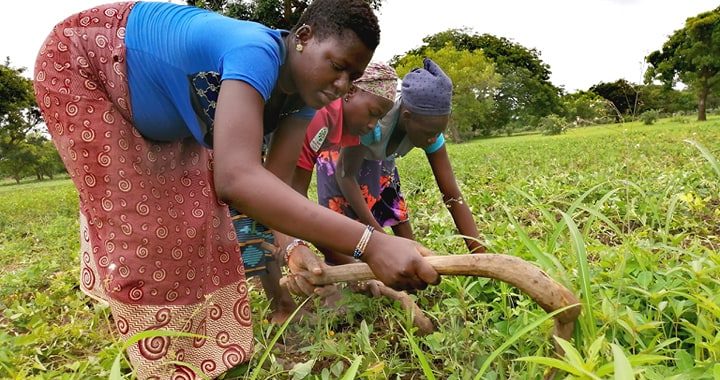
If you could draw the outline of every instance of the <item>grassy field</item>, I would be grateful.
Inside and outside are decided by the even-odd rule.
[[[446,277],[439,286],[416,294],[418,302],[439,329],[424,338],[414,335],[408,317],[396,303],[347,293],[344,313],[318,308],[319,324],[302,322],[289,326],[274,345],[272,339],[280,327],[266,323],[267,302],[257,288],[252,290],[256,353],[247,369],[239,369],[225,378],[335,379],[354,374],[363,379],[538,379],[550,367],[560,368],[564,377],[590,379],[720,379],[720,235],[720,166],[711,157],[720,157],[720,118],[714,117],[705,123],[667,118],[650,127],[634,123],[574,129],[562,136],[527,136],[484,140],[449,146],[457,178],[492,252],[512,254],[533,262],[579,295],[584,307],[572,341],[562,342],[567,352],[564,358],[552,358],[551,325],[544,311],[517,290],[503,283],[468,277]],[[108,310],[89,301],[78,290],[77,202],[73,185],[66,179],[14,185],[3,183],[0,189],[0,377],[62,379],[133,378],[125,361],[118,362],[121,375],[111,370],[123,344],[113,335]],[[414,152],[400,162],[402,181],[411,211],[412,224],[420,241],[440,254],[464,253],[464,246],[440,200],[440,196],[422,152]]]

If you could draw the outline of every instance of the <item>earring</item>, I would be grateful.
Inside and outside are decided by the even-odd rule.
[[[350,101],[348,100],[350,100],[348,96],[344,97],[344,100],[346,103]]]
[[[296,51],[301,52],[302,52],[304,47],[303,46],[301,43],[297,43],[295,47]]]

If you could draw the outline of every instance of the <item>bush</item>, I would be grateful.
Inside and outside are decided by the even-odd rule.
[[[685,124],[690,122],[689,118],[687,116],[686,118],[686,113],[682,111],[679,111],[672,114],[671,121],[675,123],[680,123]]]
[[[544,135],[556,135],[564,133],[568,127],[568,123],[561,117],[555,114],[551,114],[542,118],[539,123],[539,128]]]
[[[613,111],[611,107],[611,103],[593,92],[579,92],[563,96],[562,100],[566,118],[577,126],[584,126],[602,123],[605,119],[612,120]]]
[[[658,120],[659,116],[659,112],[656,110],[647,110],[640,115],[640,119],[642,120],[645,125],[651,125],[655,123]]]

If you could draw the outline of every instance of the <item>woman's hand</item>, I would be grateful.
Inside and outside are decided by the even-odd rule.
[[[440,277],[433,267],[422,257],[432,255],[432,251],[414,241],[377,232],[373,232],[365,252],[361,259],[368,264],[378,280],[390,287],[399,290],[406,290],[425,289],[428,284],[437,285],[440,281]]]
[[[322,297],[326,297],[338,291],[335,285],[315,286],[304,277],[304,274],[310,273],[316,275],[321,275],[323,271],[327,266],[310,248],[303,245],[298,245],[292,249],[288,257],[288,266],[291,272],[287,277],[286,287],[293,293],[307,296],[316,295]]]

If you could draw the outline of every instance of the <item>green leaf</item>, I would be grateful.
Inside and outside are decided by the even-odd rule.
[[[555,337],[555,339],[558,343],[565,353],[565,357],[569,363],[577,368],[584,368],[585,362],[582,357],[578,350],[569,342],[559,337]]]
[[[717,160],[714,156],[708,149],[698,142],[693,140],[688,139],[683,141],[690,144],[699,150],[704,158],[708,161],[712,168],[720,179],[720,165]]]
[[[681,370],[685,371],[694,368],[695,364],[693,357],[687,351],[683,350],[678,350],[675,356],[676,360],[676,366]]]
[[[413,352],[418,359],[420,363],[423,373],[428,380],[435,380],[434,374],[426,357],[415,341],[412,333],[407,331],[403,326],[400,326],[404,332],[411,346]]]
[[[281,326],[272,339],[256,365],[250,377],[250,380],[253,380],[257,378],[264,362],[270,354],[273,347],[279,338],[296,315],[301,309],[310,299],[308,296],[293,312],[288,318]]]
[[[289,372],[293,380],[298,380],[303,379],[309,375],[312,371],[312,369],[317,359],[312,359],[305,362],[295,364]]]
[[[614,365],[615,369],[614,374],[614,380],[634,380],[634,374],[633,369],[630,363],[624,353],[621,347],[615,344],[611,344],[614,360]]]
[[[641,354],[633,355],[628,358],[629,363],[634,367],[638,367],[647,364],[655,364],[664,361],[668,360],[672,360],[672,358],[665,356],[657,355]],[[607,363],[599,368],[596,372],[597,375],[601,377],[605,377],[614,371],[615,369],[614,363]]]
[[[114,360],[110,371],[109,380],[122,380],[121,367],[120,362],[124,354],[122,350],[116,356]]]
[[[357,372],[362,361],[363,357],[362,355],[355,357],[348,370],[343,376],[340,380],[351,380],[355,379]]]
[[[561,370],[578,377],[582,377],[582,372],[577,369],[573,366],[566,362],[559,359],[546,357],[534,356],[530,356],[528,357],[522,357],[514,360],[521,361],[530,362],[538,364],[543,365]],[[476,379],[480,379],[477,376]]]
[[[583,313],[581,317],[585,322],[585,326],[588,330],[587,335],[591,337],[597,336],[595,325],[595,320],[593,312],[593,297],[591,291],[591,281],[586,250],[584,241],[574,221],[568,214],[561,212],[562,217],[568,228],[578,264],[579,269],[583,303]]]

